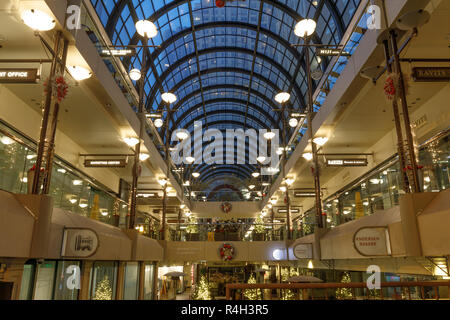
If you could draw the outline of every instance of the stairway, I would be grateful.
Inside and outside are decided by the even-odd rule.
[[[448,257],[443,256],[445,257],[418,257],[417,256],[416,261],[432,274],[434,275],[448,277],[450,276],[449,272],[449,268]]]

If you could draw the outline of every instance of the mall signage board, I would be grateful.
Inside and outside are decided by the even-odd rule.
[[[107,168],[114,167],[118,167],[122,168],[126,166],[127,163],[125,159],[95,159],[97,160],[91,159],[86,159],[83,166],[88,167]]]
[[[326,162],[327,166],[331,166],[348,167],[356,167],[365,166],[369,165],[367,159],[360,159],[354,158],[356,159],[327,159]]]
[[[354,246],[357,252],[363,256],[387,256],[391,255],[390,243],[389,239],[389,235],[387,227],[363,227],[355,232],[353,239]]]
[[[312,244],[308,243],[306,244],[297,244],[293,246],[293,255],[298,259],[312,259]]]
[[[302,192],[294,191],[294,197],[315,197],[315,192]]]
[[[22,68],[0,68],[0,83],[36,83],[38,79],[38,69]]]
[[[351,54],[349,52],[342,50],[342,53],[340,49],[320,48],[316,48],[316,55],[319,56],[351,56]]]
[[[110,57],[115,56],[117,57],[134,56],[136,53],[135,49],[102,49],[101,52],[101,56],[104,57]]]
[[[412,76],[415,82],[446,82],[450,81],[450,67],[417,67],[413,69]]]
[[[65,257],[80,258],[84,258],[92,256],[97,250],[99,246],[99,240],[97,234],[94,230],[86,228],[65,228],[63,235],[62,247],[61,256]]]

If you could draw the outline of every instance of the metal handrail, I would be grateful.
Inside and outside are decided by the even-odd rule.
[[[242,284],[240,283],[226,284],[226,300],[231,300],[232,290],[259,289],[301,289],[304,297],[305,297],[305,290],[310,289],[326,289],[325,300],[329,299],[327,292],[327,289],[332,289],[347,288],[354,289],[358,288],[367,290],[366,298],[370,299],[370,290],[365,282],[356,282],[354,283],[278,283],[256,284]],[[431,287],[435,288],[435,299],[439,301],[438,287],[450,287],[450,281],[436,280],[438,281],[423,281],[401,282],[384,282],[380,283],[380,288],[394,288],[395,294],[396,294],[395,288],[408,288],[408,296],[411,301],[411,296],[410,287],[421,287],[421,295],[422,299],[425,299],[424,291],[424,287]],[[383,295],[382,290],[380,290],[380,298],[382,299],[386,298]],[[315,298],[312,292],[312,299],[321,299],[319,298]]]

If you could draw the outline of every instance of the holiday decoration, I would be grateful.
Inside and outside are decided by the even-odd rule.
[[[69,87],[67,83],[62,75],[58,75],[51,81],[50,85],[52,88],[52,95],[57,99],[58,103],[62,102],[66,97],[68,93],[68,89]],[[47,79],[44,83],[44,88],[45,86],[44,92],[46,93],[48,92],[49,84],[49,79]]]
[[[393,100],[395,97],[397,89],[397,85],[396,84],[397,82],[395,78],[396,78],[394,74],[389,74],[386,79],[384,87],[384,91],[385,95],[388,100]]]
[[[261,291],[258,289],[245,289],[247,290],[243,290],[243,295],[246,299],[251,300],[262,300]],[[252,273],[247,283],[250,284],[255,284],[257,283],[255,277]]]
[[[227,202],[223,202],[221,205],[221,210],[225,213],[229,213],[231,211],[232,207],[231,203]]]
[[[193,299],[196,300],[211,300],[211,294],[210,296],[209,286],[206,280],[206,276],[202,276],[198,284],[195,289],[193,296]]]
[[[101,280],[96,288],[95,293],[93,300],[112,300],[112,293],[111,284],[109,279],[107,275],[105,275],[103,279],[104,280]]]
[[[340,288],[336,289],[336,298],[339,299],[348,299],[353,297],[352,290],[349,288]],[[349,283],[351,282],[351,278],[349,273],[348,272],[344,272],[342,278],[341,283]]]
[[[232,245],[227,243],[225,243],[220,247],[219,252],[220,255],[223,261],[229,261],[233,259],[234,255],[234,249]]]

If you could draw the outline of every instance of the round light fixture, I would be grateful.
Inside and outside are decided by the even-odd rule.
[[[134,137],[125,137],[124,139],[123,137],[123,141],[129,146],[132,147],[136,145],[139,141],[140,140]]]
[[[181,140],[185,140],[187,137],[188,139],[189,133],[185,130],[177,130],[176,134],[177,138]]]
[[[269,131],[269,132],[264,133],[264,138],[268,140],[270,140],[274,138],[276,134],[273,132]]]
[[[327,137],[317,137],[313,139],[313,142],[318,145],[321,146],[325,145],[327,143],[328,139]]]
[[[283,251],[279,249],[274,249],[272,253],[272,257],[276,260],[281,260],[283,257]]]
[[[298,119],[294,118],[291,118],[289,121],[289,123],[290,127],[295,128],[298,124]]]
[[[195,160],[195,158],[191,156],[186,157],[185,159],[188,164],[192,164]]]
[[[286,177],[285,182],[288,186],[292,185],[295,180],[294,178],[287,178]]]
[[[168,92],[166,92],[162,94],[161,97],[163,101],[170,104],[171,103],[175,102],[177,99],[176,95],[172,93]]]
[[[286,192],[287,189],[286,186],[280,186],[279,190],[280,188],[280,191],[285,192]]]
[[[255,179],[256,178],[260,176],[260,173],[258,172],[253,172],[252,175]]]
[[[303,37],[312,35],[314,32],[316,28],[316,22],[312,19],[303,19],[295,25],[294,33],[299,37]]]
[[[309,161],[313,158],[313,154],[309,152],[305,153],[302,154],[304,155],[302,155],[304,159],[307,159],[305,160]]]
[[[21,16],[22,19],[25,24],[34,30],[39,31],[47,31],[53,29],[56,25],[55,21],[51,16],[44,12],[37,10],[32,9],[28,9],[23,12]]]
[[[161,186],[165,186],[167,184],[167,180],[164,178],[160,178],[159,180],[158,178],[158,182]]]
[[[185,204],[180,204],[180,209],[184,209],[185,208]]]
[[[194,178],[198,178],[200,175],[200,173],[198,172],[193,172],[192,175]]]
[[[78,66],[69,66],[68,69],[71,75],[76,81],[81,81],[90,78],[92,74],[91,73],[88,69]]]
[[[271,199],[270,202],[273,206],[274,205],[277,203],[277,199]]]
[[[14,140],[6,136],[3,136],[0,140],[2,144],[6,145],[10,145],[14,143]]]
[[[153,122],[155,127],[158,128],[162,127],[163,123],[163,120],[159,118],[158,118],[153,121],[155,122]]]
[[[255,188],[255,185],[250,185],[247,187],[251,190]]]
[[[141,71],[138,69],[133,69],[129,71],[129,75],[132,80],[137,81],[141,78]]]
[[[149,154],[144,153],[140,153],[139,158],[140,161],[144,161],[148,159],[150,156]]]
[[[281,104],[285,103],[285,102],[289,101],[290,97],[290,94],[287,92],[281,92],[274,96],[275,101]]]
[[[258,162],[263,163],[266,159],[266,157],[262,156],[257,157],[256,159]]]
[[[158,33],[158,31],[155,25],[155,24],[150,21],[146,20],[138,20],[135,25],[137,33],[143,37],[151,38],[155,37]]]

